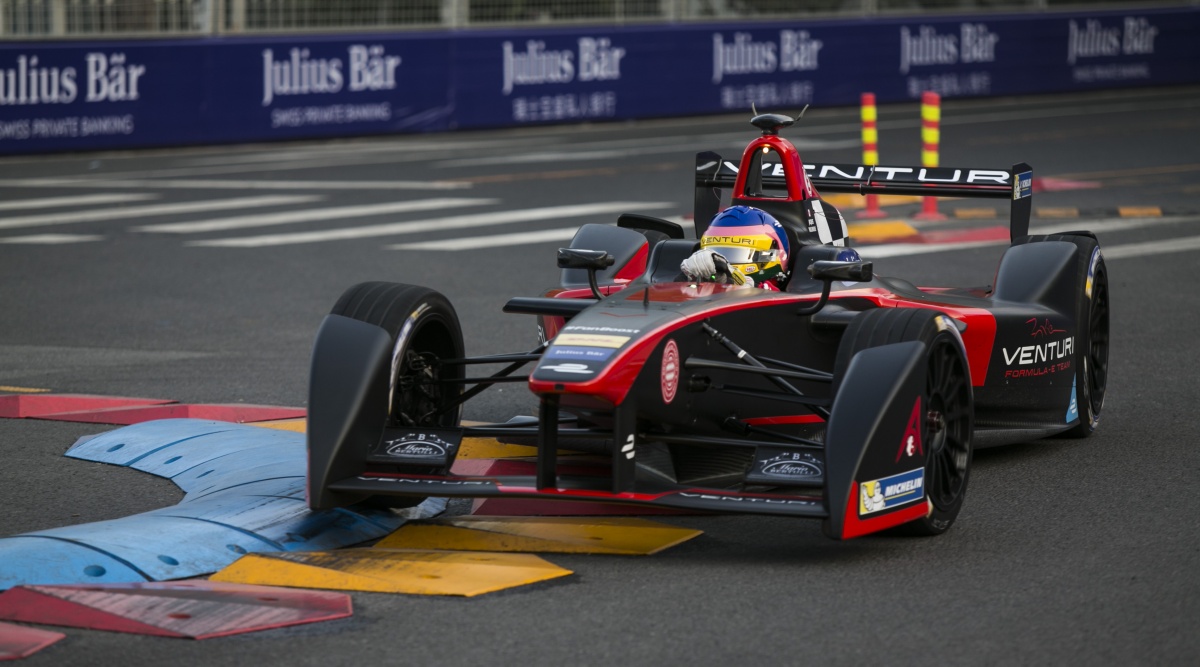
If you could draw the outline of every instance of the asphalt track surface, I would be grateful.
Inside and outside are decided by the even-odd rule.
[[[669,522],[703,529],[706,535],[654,557],[549,556],[575,576],[469,600],[355,593],[352,619],[199,642],[78,630],[25,662],[30,665],[271,664],[309,665],[814,664],[1194,664],[1200,656],[1200,507],[1195,332],[1200,329],[1200,297],[1193,283],[1200,264],[1200,88],[1174,88],[1058,97],[948,102],[943,110],[942,165],[990,167],[1028,161],[1038,176],[1089,182],[1099,187],[1035,194],[1034,207],[1075,207],[1078,228],[1096,227],[1107,255],[1112,294],[1111,376],[1102,426],[1091,439],[1051,440],[977,452],[967,501],[953,530],[935,539],[868,537],[839,544],[822,536],[816,521],[742,516],[669,518]],[[326,231],[448,217],[485,222],[491,213],[621,201],[663,217],[690,213],[692,153],[703,148],[735,155],[752,135],[746,115],[677,120],[323,142],[0,159],[0,204],[43,198],[136,194],[139,200],[0,211],[0,385],[199,402],[304,405],[308,358],[315,329],[343,289],[362,280],[426,284],[446,293],[459,311],[471,354],[528,349],[535,338],[531,320],[499,312],[508,296],[536,294],[557,281],[553,250],[566,242],[501,236],[492,248],[452,250],[466,239],[559,229],[615,219],[615,213],[523,213],[505,224],[327,239]],[[172,484],[140,473],[61,457],[77,437],[111,427],[5,419],[0,422],[0,535],[113,518],[173,504],[182,496]],[[885,253],[875,271],[931,285],[988,284],[1004,245],[993,244],[932,253]],[[814,110],[787,134],[811,163],[858,161],[857,109]],[[308,202],[198,211],[3,224],[18,216],[287,195],[319,197]],[[485,199],[467,206],[241,227],[240,216],[424,200],[436,197]],[[881,108],[881,151],[885,164],[918,164],[918,112],[914,104]],[[508,385],[468,407],[467,418],[498,419],[530,411],[531,394]],[[312,232],[307,242],[237,245],[198,242]],[[233,219],[221,229],[184,233],[141,229],[148,226]],[[1118,215],[1120,207],[1160,207],[1161,216]],[[974,228],[1004,221],[953,220],[942,227]],[[429,241],[444,249],[392,249],[395,244]],[[1062,221],[1034,219],[1034,232]]]

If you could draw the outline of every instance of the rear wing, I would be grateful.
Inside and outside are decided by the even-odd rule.
[[[1032,203],[1032,167],[1020,162],[1009,169],[930,168],[899,166],[879,166],[840,164],[805,164],[804,168],[809,180],[818,191],[860,194],[893,194],[927,196],[1006,199],[1010,201],[1010,238],[1014,242],[1028,234]],[[735,186],[739,162],[725,159],[715,152],[703,152],[696,155],[694,215],[699,239],[708,223],[722,209],[721,198],[723,190]],[[786,185],[781,165],[763,163],[762,186],[765,190],[775,189],[785,193]]]

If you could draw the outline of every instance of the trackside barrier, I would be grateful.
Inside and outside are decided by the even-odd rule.
[[[922,165],[926,168],[938,168],[939,160],[940,130],[940,97],[937,92],[926,91],[922,94],[921,113]],[[937,197],[927,196],[923,198],[922,211],[913,217],[918,220],[935,221],[944,221],[947,217],[937,211]]]
[[[878,150],[877,110],[874,93],[862,93],[860,100],[862,129],[863,165],[875,166],[879,165]],[[886,216],[886,212],[880,209],[878,195],[870,194],[865,196],[866,202],[866,207],[855,215],[860,218],[881,218]]]
[[[805,106],[853,106],[868,89],[879,104],[912,101],[928,90],[947,98],[1001,96],[1200,83],[1200,4],[1177,7],[974,15],[618,26],[516,27],[500,30],[266,35],[51,42],[8,40],[0,43],[0,154],[403,133],[736,112],[750,114],[750,108],[794,113]]]

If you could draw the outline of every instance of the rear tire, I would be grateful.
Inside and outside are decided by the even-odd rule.
[[[1097,428],[1103,407],[1107,381],[1109,344],[1109,294],[1106,266],[1097,240],[1090,232],[1069,232],[1055,235],[1032,235],[1024,239],[1026,243],[1058,241],[1076,244],[1079,261],[1079,283],[1078,344],[1075,356],[1075,401],[1080,421],[1062,435],[1078,438],[1088,437]]]
[[[460,422],[461,406],[444,410],[461,392],[462,384],[439,384],[439,380],[462,380],[465,371],[463,365],[442,366],[439,361],[465,357],[460,324],[455,310],[446,298],[434,290],[419,286],[382,282],[367,282],[353,286],[344,293],[331,310],[331,314],[340,315],[378,326],[387,331],[392,340],[391,368],[389,378],[389,407],[386,426],[393,428],[414,427],[456,427]],[[424,498],[377,496],[364,501],[374,507],[403,508],[418,505]]]
[[[925,489],[931,509],[927,515],[889,531],[898,534],[924,536],[938,535],[949,529],[958,515],[965,497],[973,451],[973,395],[963,342],[950,317],[933,310],[910,308],[880,308],[862,312],[848,326],[838,350],[835,366],[835,394],[854,354],[864,349],[901,342],[920,341],[926,344],[927,382],[922,397],[926,412],[921,428],[921,441],[926,445]]]

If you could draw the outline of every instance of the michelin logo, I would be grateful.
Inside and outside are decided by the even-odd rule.
[[[878,480],[860,483],[860,500],[859,515],[861,516],[917,501],[924,498],[924,468],[919,468]]]

